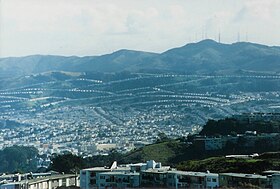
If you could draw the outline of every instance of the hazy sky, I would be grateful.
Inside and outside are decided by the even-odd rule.
[[[280,46],[280,0],[0,0],[0,57],[29,55],[36,54],[75,55],[81,56],[106,54],[121,49],[130,49],[157,52],[161,52],[174,47],[180,46],[206,38],[217,39],[220,30],[222,43],[235,43],[239,32],[241,41],[247,40],[258,43]]]

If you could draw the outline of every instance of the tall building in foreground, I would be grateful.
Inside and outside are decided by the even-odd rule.
[[[207,188],[211,189],[215,188],[219,186],[219,175],[215,173],[205,172],[196,172],[178,171],[175,169],[173,169],[169,166],[162,166],[161,163],[158,163],[153,160],[151,160],[144,163],[130,164],[118,166],[116,162],[113,163],[111,167],[97,167],[86,169],[80,170],[80,185],[81,189],[97,189],[116,188],[120,189],[125,188],[173,188],[184,188],[189,187],[194,188]]]
[[[280,189],[280,171],[265,171],[262,175],[254,174],[230,173],[210,173],[209,171],[203,172],[183,171],[179,171],[168,166],[163,166],[153,160],[150,160],[145,163],[129,164],[117,166],[117,161],[113,163],[111,167],[97,167],[80,170],[80,185],[81,189],[114,189],[137,188],[168,188],[172,189],[187,188],[214,189],[221,187],[226,188],[243,188],[248,186],[253,187],[276,189]]]
[[[161,163],[156,163],[153,159],[144,163],[130,164],[118,166],[116,161],[109,167],[96,167],[92,168],[84,169],[80,171],[80,185],[81,189],[98,189],[114,187],[116,188],[139,187],[140,185],[140,172],[151,169],[170,169],[170,166],[162,166]]]

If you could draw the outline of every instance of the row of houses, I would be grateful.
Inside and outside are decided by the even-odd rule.
[[[238,187],[257,186],[263,188],[269,188],[276,189],[280,188],[280,171],[273,171],[266,175],[247,174],[235,173],[219,173],[221,174],[206,172],[201,172],[179,171],[168,166],[162,166],[161,164],[151,160],[144,163],[130,164],[118,166],[116,162],[113,163],[111,167],[97,167],[80,170],[80,185],[81,189],[102,189],[117,188],[119,189],[126,188],[191,188],[212,189],[222,187],[231,187],[235,188]]]
[[[254,113],[243,113],[239,115],[237,114],[238,115],[233,115],[233,119],[234,118],[241,121],[245,121],[249,123],[255,122],[258,121],[279,121],[280,119],[280,113],[268,113],[256,112]]]

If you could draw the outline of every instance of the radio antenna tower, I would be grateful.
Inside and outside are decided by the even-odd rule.
[[[218,42],[221,43],[221,33],[219,29],[218,40]]]
[[[237,38],[237,42],[240,42],[240,32],[238,32]]]

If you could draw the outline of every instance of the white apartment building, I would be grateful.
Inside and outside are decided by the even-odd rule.
[[[121,188],[124,186],[128,185],[131,187],[137,187],[138,184],[140,179],[139,176],[141,171],[143,171],[149,169],[161,168],[161,163],[157,163],[153,160],[151,160],[144,163],[130,164],[117,166],[117,162],[115,162],[110,166],[112,167],[97,167],[84,169],[80,171],[80,185],[81,189],[96,189],[100,187],[111,186],[118,186]]]
[[[178,171],[168,171],[167,176],[167,187],[170,188],[202,188],[213,189],[219,187],[219,175],[215,173],[205,172],[198,172]]]

